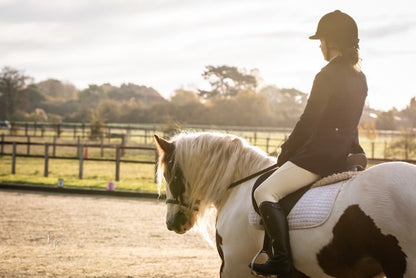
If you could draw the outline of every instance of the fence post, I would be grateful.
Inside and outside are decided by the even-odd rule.
[[[11,168],[12,166],[11,170],[12,174],[15,174],[16,172],[16,142],[13,142],[12,151],[12,163]]]
[[[405,160],[408,160],[409,158],[408,153],[409,155],[409,147],[408,140],[409,140],[407,136],[405,138],[405,147],[404,145],[405,151]]]
[[[121,138],[121,146],[124,147],[126,143],[126,136],[124,133]],[[125,153],[125,149],[123,148],[121,148],[121,156],[124,156]]]
[[[115,176],[115,180],[118,181],[120,180],[120,145],[117,145],[116,148],[116,167]]]
[[[104,141],[104,137],[103,134],[100,138],[100,142],[101,140],[100,144],[101,154],[101,159],[104,155],[104,150],[103,145]]]
[[[60,137],[61,131],[61,124],[58,123],[56,126],[56,136],[59,137]]]
[[[83,169],[84,153],[84,149],[83,151],[84,146],[82,145],[78,145],[79,162],[79,179],[83,179]]]
[[[270,139],[268,136],[266,139],[266,153],[269,153],[269,143]]]
[[[56,136],[54,136],[53,139],[53,149],[52,156],[55,157],[56,155]]]
[[[48,177],[49,167],[49,143],[45,143],[45,152],[44,169],[44,177]]]
[[[30,136],[27,136],[27,152],[26,150],[27,155],[30,155]]]
[[[155,154],[155,177],[154,182],[157,183],[157,178],[158,162],[159,158],[158,156],[158,152],[156,149]]]
[[[0,152],[0,156],[2,157],[4,153],[4,134],[1,134],[1,147],[0,148],[1,148]]]
[[[82,137],[84,140],[85,132],[85,123],[82,123],[82,127],[81,125],[82,131]]]
[[[77,132],[76,129],[76,125],[74,125],[73,134],[73,139],[77,138],[76,137]]]
[[[28,134],[28,124],[26,121],[25,126],[25,136],[29,135]]]
[[[374,159],[375,145],[375,143],[373,142],[371,142],[371,158]]]
[[[77,155],[79,158],[80,154],[79,152],[80,150],[80,136],[78,136],[77,139],[77,144],[78,148],[77,146],[77,153],[78,151]]]

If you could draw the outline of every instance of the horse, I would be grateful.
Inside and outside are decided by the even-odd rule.
[[[293,277],[371,277],[384,274],[387,278],[416,278],[416,235],[414,231],[416,220],[416,166],[405,162],[385,162],[369,168],[343,183],[337,196],[331,212],[325,222],[316,227],[301,229],[291,229],[289,233],[295,271]],[[263,247],[264,231],[249,224],[248,217],[250,212],[252,188],[256,179],[244,180],[243,178],[275,164],[276,159],[238,136],[227,134],[206,132],[181,133],[168,140],[154,135],[159,155],[158,172],[159,187],[165,184],[167,204],[166,224],[168,229],[180,234],[184,234],[205,217],[213,206],[216,210],[215,236],[218,253],[221,259],[220,277],[227,278],[254,277],[248,265],[253,257]],[[231,188],[229,185],[242,179],[243,183]]]

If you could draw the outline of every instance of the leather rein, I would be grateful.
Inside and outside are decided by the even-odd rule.
[[[257,172],[250,175],[246,177],[234,182],[229,185],[227,189],[231,189],[247,181],[252,179],[253,178],[263,174],[272,170],[279,167],[277,163],[275,164]]]

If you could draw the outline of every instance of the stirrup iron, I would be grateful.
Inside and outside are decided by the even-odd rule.
[[[259,277],[273,277],[269,275],[264,275],[256,272],[253,268],[254,264],[260,255],[264,253],[265,254],[269,257],[269,252],[263,248],[259,250],[253,258],[250,264],[251,274],[256,276]]]

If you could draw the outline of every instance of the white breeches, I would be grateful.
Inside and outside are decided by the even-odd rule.
[[[321,177],[316,174],[302,168],[289,161],[280,167],[270,176],[255,190],[254,195],[257,205],[260,205],[263,201],[277,202],[289,194],[315,181]]]

